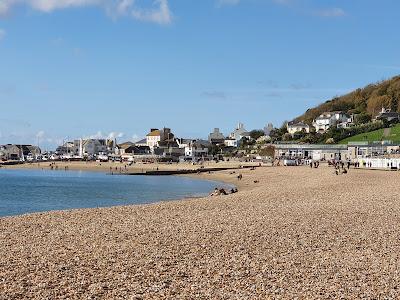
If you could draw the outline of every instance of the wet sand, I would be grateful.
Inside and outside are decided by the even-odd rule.
[[[284,299],[303,298],[398,298],[400,285],[400,173],[352,170],[348,174],[336,176],[331,168],[322,165],[318,170],[307,167],[269,167],[241,171],[243,179],[239,184],[239,192],[233,195],[166,202],[148,205],[52,212],[0,219],[0,299],[258,299],[279,298]],[[225,171],[210,174],[192,175],[209,179],[222,180],[238,184],[236,174]]]
[[[127,173],[142,172],[160,170],[168,171],[197,169],[203,166],[206,168],[234,168],[247,165],[250,166],[258,165],[257,163],[245,162],[221,162],[217,163],[213,162],[206,162],[202,165],[187,163],[174,163],[170,164],[164,163],[136,163],[130,166],[125,162],[97,162],[93,161],[87,162],[76,161],[68,162],[61,161],[53,163],[53,170],[63,170],[67,167],[68,170],[92,171],[101,172],[108,172],[120,173],[118,172]],[[51,169],[52,161],[46,161],[48,162],[32,163],[27,163],[15,165],[3,166],[2,169]]]

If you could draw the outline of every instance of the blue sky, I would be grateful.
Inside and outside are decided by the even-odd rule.
[[[151,127],[171,127],[179,137],[206,137],[214,127],[219,127],[227,135],[240,120],[248,129],[261,128],[269,121],[278,126],[317,104],[358,87],[400,74],[400,37],[397,33],[400,1],[379,0],[325,1],[305,0],[44,0],[0,0],[0,143],[37,143],[38,138],[43,147],[52,148],[63,139],[96,136],[119,136],[119,142],[143,137]]]

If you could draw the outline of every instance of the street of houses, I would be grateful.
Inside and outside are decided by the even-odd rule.
[[[210,160],[215,159],[215,154],[210,150],[214,147],[222,146],[224,150],[231,149],[237,149],[240,143],[243,138],[250,138],[250,133],[246,131],[243,124],[239,123],[237,127],[227,136],[223,135],[216,127],[213,132],[209,134],[208,140],[199,139],[177,138],[170,128],[151,128],[145,138],[136,142],[129,142],[118,143],[116,139],[78,139],[71,141],[67,141],[57,147],[56,151],[49,153],[43,153],[39,147],[30,145],[15,145],[9,144],[0,146],[0,160],[5,161],[16,161],[61,160],[95,160],[104,161],[108,160],[121,161],[133,161],[137,160],[148,161],[186,161],[195,162],[199,160]]]
[[[223,134],[219,128],[214,128],[206,140],[177,137],[170,128],[151,128],[145,138],[135,142],[126,142],[118,143],[116,139],[77,139],[65,142],[54,151],[43,153],[38,146],[9,144],[0,146],[0,161],[28,162],[52,160],[72,160],[125,161],[132,162],[136,161],[161,162],[194,162],[212,160],[225,160],[235,158],[266,160],[268,155],[261,155],[261,150],[267,147],[273,148],[273,154],[269,154],[269,159],[311,159],[317,161],[342,160],[354,160],[362,158],[368,158],[388,156],[394,156],[399,154],[399,144],[394,144],[389,141],[348,143],[344,145],[332,144],[313,144],[290,142],[279,142],[271,143],[270,133],[275,129],[271,123],[265,126],[258,137],[252,137],[251,132],[247,131],[243,123],[239,123],[228,135]],[[333,126],[340,128],[347,128],[354,125],[354,116],[337,111],[335,112],[325,112],[314,120],[311,126],[303,122],[288,122],[286,126],[288,134],[294,135],[299,132],[308,133],[312,130],[321,133],[325,132]],[[374,120],[390,119],[399,121],[399,114],[384,109],[376,116]],[[245,148],[241,143],[251,141]]]

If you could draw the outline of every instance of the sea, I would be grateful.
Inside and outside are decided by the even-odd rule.
[[[0,169],[0,217],[20,215],[29,213],[84,208],[108,207],[122,205],[146,204],[190,197],[199,197],[207,195],[216,187],[231,188],[232,186],[220,182],[176,176],[145,176],[109,175],[98,172],[70,171],[30,170],[14,170]]]

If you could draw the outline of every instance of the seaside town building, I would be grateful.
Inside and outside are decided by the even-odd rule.
[[[272,123],[268,123],[264,128],[263,130],[265,135],[265,136],[269,137],[271,133],[271,132],[274,128]]]
[[[127,157],[125,158],[133,157],[136,155],[146,155],[151,153],[150,148],[147,146],[139,146],[131,142],[124,142],[126,143],[119,144],[116,146],[115,153],[117,155],[121,155],[121,157]]]
[[[147,134],[146,139],[146,145],[153,151],[155,147],[159,147],[161,142],[162,143],[174,142],[174,134],[172,133],[170,128],[164,128],[162,129],[152,129],[151,128],[150,133]]]
[[[213,132],[209,134],[208,140],[211,144],[215,145],[224,144],[225,138],[225,136],[220,132],[219,128],[214,128],[214,130]]]
[[[117,154],[121,155],[127,153],[132,153],[131,151],[135,145],[133,142],[123,142],[125,143],[118,144],[116,145],[115,150],[115,154]]]
[[[79,158],[90,157],[102,154],[114,153],[117,144],[115,139],[79,139],[72,141],[67,141],[61,146],[57,147],[56,152],[58,155],[62,155],[65,158],[75,158],[73,157]]]
[[[27,145],[5,144],[7,145],[0,145],[0,160],[5,160],[3,161],[12,160],[20,160],[24,159],[29,156],[31,156],[35,158],[41,155],[41,150],[38,146],[28,145]]]
[[[242,123],[238,123],[237,127],[234,130],[229,136],[230,139],[234,139],[239,142],[243,137],[250,139],[250,133],[244,128],[244,124]]]
[[[147,138],[143,138],[145,139],[142,139],[134,143],[136,146],[147,146]]]
[[[339,128],[345,128],[350,127],[353,123],[353,118],[347,114],[343,112],[339,111],[334,111],[336,112],[326,112],[322,114],[315,119],[313,123],[313,125],[315,128],[316,132],[324,133],[325,132],[332,126],[336,126]]]
[[[189,146],[193,141],[196,141],[192,139],[178,138],[176,138],[175,140],[177,143],[179,148],[185,148]]]
[[[236,147],[234,148],[238,147],[238,141],[236,139],[232,138],[226,138],[224,141],[225,146],[228,147]]]
[[[374,118],[374,121],[382,120],[381,121],[385,120],[388,122],[399,122],[400,120],[400,114],[397,112],[393,112],[389,109],[382,108],[381,112]]]
[[[78,148],[78,156],[81,157],[96,155],[100,154],[101,153],[107,153],[111,152],[112,153],[115,151],[116,141],[115,139],[82,139],[78,140],[75,140],[74,143],[75,148]]]
[[[348,151],[347,145],[329,145],[321,144],[323,145],[309,144],[274,144],[275,150],[275,158],[291,158],[295,159],[299,158],[301,159],[324,160],[330,160],[335,159],[337,160],[350,158]]]
[[[292,135],[292,136],[296,133],[300,132],[309,133],[310,131],[310,127],[309,125],[302,122],[288,122],[287,125],[287,129],[288,133]]]
[[[378,143],[358,142],[353,142],[348,144],[334,144],[330,145],[324,144],[275,144],[275,158],[285,158],[321,160],[343,160],[364,158],[373,157],[378,157],[386,155],[400,155],[400,144],[395,144],[382,142]]]
[[[185,146],[185,157],[192,158],[192,159],[199,158],[203,158],[208,156],[209,148],[210,145],[209,142],[202,140],[194,140],[189,143],[189,144]]]

